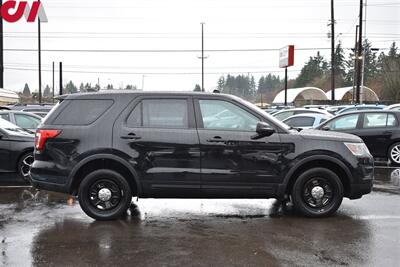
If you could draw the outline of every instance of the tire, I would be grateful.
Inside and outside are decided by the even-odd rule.
[[[130,205],[132,198],[131,188],[125,178],[120,174],[112,170],[105,169],[101,169],[92,172],[86,176],[80,184],[78,193],[79,203],[82,209],[86,214],[94,219],[103,221],[108,220],[114,220],[123,216],[126,212]]]
[[[391,146],[390,147],[388,151],[388,158],[391,164],[395,166],[400,166],[400,142],[396,142],[398,143],[395,143]]]
[[[20,158],[18,162],[17,169],[18,176],[28,183],[31,183],[29,174],[30,168],[34,160],[33,152],[30,152],[23,154]]]
[[[331,215],[337,211],[342,202],[344,193],[343,185],[339,178],[335,173],[328,169],[322,168],[314,168],[306,171],[298,177],[293,186],[292,191],[292,198],[295,209],[303,215],[307,217],[326,217]]]

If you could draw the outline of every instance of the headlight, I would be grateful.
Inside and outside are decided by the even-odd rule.
[[[369,156],[371,155],[367,147],[364,143],[344,143],[347,148],[351,151],[353,155],[358,156],[363,156],[367,155]]]

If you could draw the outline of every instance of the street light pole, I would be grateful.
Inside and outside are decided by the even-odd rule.
[[[202,22],[201,24],[202,38],[201,36],[202,40],[202,53],[201,57],[202,63],[202,92],[204,92],[205,91],[204,86],[204,24],[206,23]]]

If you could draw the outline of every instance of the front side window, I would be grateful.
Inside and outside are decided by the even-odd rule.
[[[260,120],[256,117],[248,112],[237,106],[231,103],[226,101],[216,100],[199,100],[200,108],[202,116],[203,124],[205,129],[235,130],[246,131],[255,131],[257,124]]]
[[[127,120],[127,126],[132,128],[133,127],[143,127],[166,128],[188,128],[188,116],[187,101],[183,99],[146,99],[140,103],[136,105],[136,106],[129,116]]]
[[[327,127],[332,130],[349,130],[356,129],[359,116],[359,114],[350,114],[352,115],[347,115],[333,120],[325,125]]]

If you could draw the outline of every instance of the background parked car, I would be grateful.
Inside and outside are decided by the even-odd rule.
[[[329,115],[331,114],[325,110],[321,109],[314,109],[296,108],[292,108],[294,109],[283,110],[278,112],[272,115],[277,119],[282,121],[291,116],[300,114],[311,113],[315,113]]]
[[[383,105],[370,105],[365,104],[363,105],[355,105],[349,106],[345,108],[341,109],[335,113],[337,115],[354,111],[360,110],[381,110],[385,108],[387,106]]]
[[[14,105],[9,105],[0,107],[0,110],[12,110],[28,112],[33,113],[42,117],[45,117],[50,111],[54,106],[53,104],[42,104],[40,105],[36,104],[30,105],[32,104],[12,104]]]
[[[399,128],[400,115],[400,111],[360,111],[343,114],[333,118],[321,124],[317,129],[324,130],[329,130],[349,133],[354,134],[362,138],[365,143],[374,157],[379,157],[388,158],[394,165],[400,165],[400,126]]]
[[[394,105],[390,105],[384,108],[386,110],[391,110],[396,111],[394,110],[399,111],[400,109],[400,104],[392,104]]]
[[[32,113],[18,111],[8,110],[3,110],[1,111],[0,112],[0,118],[1,118],[10,122],[20,127],[21,128],[26,129],[31,131],[35,131],[39,124],[40,124],[42,117],[39,116]]]
[[[30,167],[33,162],[34,138],[33,134],[5,120],[0,119],[0,173],[16,173],[22,178],[26,181],[29,181],[29,173]]]
[[[304,113],[306,114],[301,114],[292,116],[282,121],[289,126],[296,128],[307,129],[314,128],[316,127],[325,121],[333,117],[333,115],[322,114],[314,113]]]

